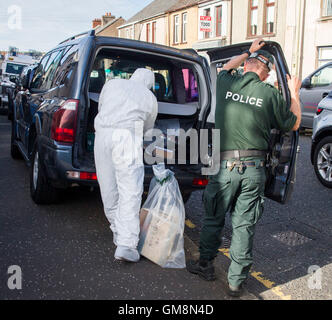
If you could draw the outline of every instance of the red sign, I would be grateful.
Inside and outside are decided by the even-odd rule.
[[[211,32],[212,30],[212,20],[211,16],[200,16],[200,31],[207,32]]]

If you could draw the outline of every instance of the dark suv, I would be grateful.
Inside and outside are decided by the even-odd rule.
[[[105,81],[116,78],[128,79],[138,67],[150,68],[155,74],[155,86],[153,90],[158,100],[159,110],[156,126],[162,130],[183,128],[187,133],[189,141],[191,129],[213,129],[215,104],[214,95],[217,70],[216,66],[227,61],[233,56],[249,48],[250,43],[226,47],[209,52],[211,63],[209,67],[207,60],[192,50],[179,50],[164,46],[138,41],[108,37],[96,37],[92,31],[64,41],[42,58],[38,66],[28,70],[22,82],[23,90],[18,93],[14,102],[14,116],[11,141],[11,153],[13,158],[23,157],[30,167],[30,189],[33,200],[38,204],[52,203],[57,198],[58,190],[75,184],[97,186],[93,152],[94,130],[94,119],[97,113],[99,96]],[[271,164],[269,178],[266,189],[266,195],[275,200],[284,203],[290,193],[295,165],[298,134],[293,132],[282,135],[277,131],[273,132],[271,144]],[[207,178],[201,175],[202,163],[190,164],[188,156],[187,164],[176,163],[167,166],[176,174],[185,201],[189,198],[191,192],[207,185]],[[279,80],[279,87],[286,99],[290,102],[286,78],[288,71],[282,52],[278,44],[269,41],[265,47],[275,56]],[[152,167],[146,164],[145,184],[147,187],[152,176]],[[203,161],[208,164],[209,158],[207,154]],[[188,142],[188,155],[190,151]]]

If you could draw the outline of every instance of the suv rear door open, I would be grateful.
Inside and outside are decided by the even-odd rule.
[[[295,180],[297,149],[299,137],[299,132],[289,132],[283,135],[280,131],[273,129],[270,144],[270,163],[268,167],[268,173],[265,193],[266,197],[283,204],[288,200],[291,194]],[[224,64],[233,57],[239,55],[250,48],[251,43],[242,43],[208,51],[211,63],[210,67],[212,87],[212,102],[210,112],[206,114],[206,119],[208,123],[214,123],[214,117],[216,105],[216,90],[217,68],[219,63]],[[276,42],[267,42],[263,49],[268,51],[274,56],[279,89],[289,106],[291,102],[290,95],[287,84],[287,80],[286,76],[289,72],[281,47]]]

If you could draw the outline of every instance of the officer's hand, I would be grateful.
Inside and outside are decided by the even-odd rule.
[[[253,42],[249,50],[252,54],[253,53],[261,49],[265,44],[264,40],[263,38],[259,38],[254,41]]]
[[[301,82],[298,78],[294,76],[290,77],[291,76],[287,75],[288,86],[292,96],[297,96],[299,93],[301,86]]]

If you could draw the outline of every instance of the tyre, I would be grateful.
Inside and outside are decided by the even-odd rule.
[[[8,93],[8,120],[12,121],[13,119],[13,103]]]
[[[36,204],[51,204],[56,202],[58,198],[58,190],[52,186],[47,178],[44,167],[40,158],[37,144],[35,143],[33,150],[31,159],[30,174],[30,193],[33,200]]]
[[[15,137],[14,126],[14,122],[12,122],[11,137],[11,146],[10,150],[11,156],[14,160],[18,160],[23,158],[21,153],[18,147],[15,143]]]
[[[315,172],[320,182],[325,186],[332,189],[332,136],[328,136],[323,139],[317,144],[314,155],[314,166]]]

